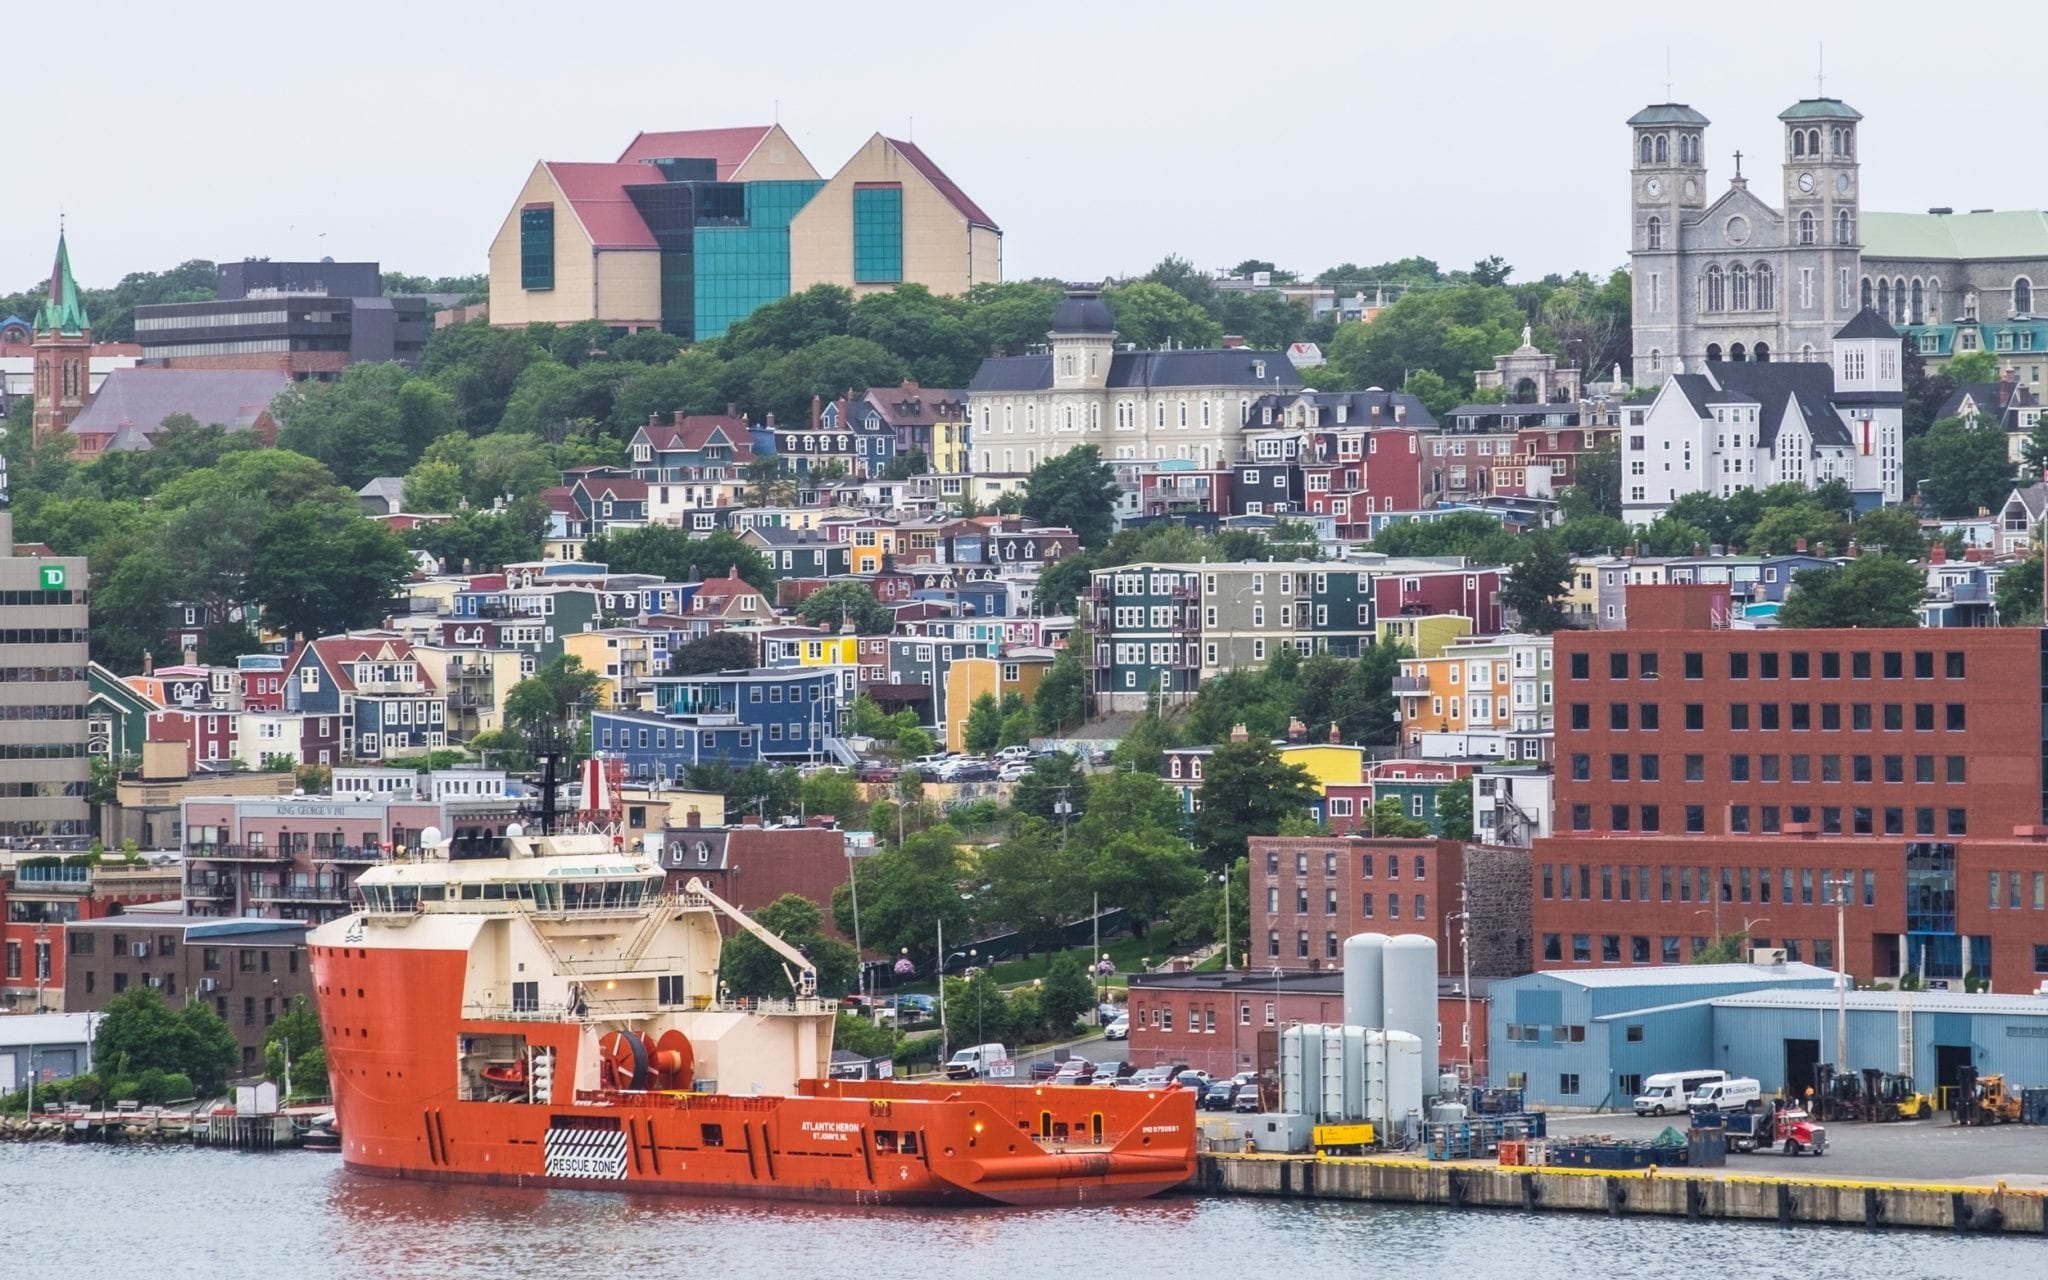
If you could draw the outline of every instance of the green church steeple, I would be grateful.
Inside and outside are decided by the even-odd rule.
[[[64,233],[61,229],[46,300],[39,306],[32,325],[33,332],[38,335],[53,333],[64,336],[82,336],[90,330],[90,322],[72,272]]]

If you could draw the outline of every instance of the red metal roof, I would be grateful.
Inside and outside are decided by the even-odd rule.
[[[730,180],[736,170],[753,152],[772,129],[773,125],[661,132],[640,132],[619,157],[619,164],[643,165],[650,160],[672,158],[715,159],[719,180]]]
[[[971,223],[999,231],[997,224],[914,143],[895,139],[886,140]]]
[[[567,162],[543,162],[554,181],[596,247],[603,249],[655,249],[658,245],[624,188],[661,179],[644,165]]]

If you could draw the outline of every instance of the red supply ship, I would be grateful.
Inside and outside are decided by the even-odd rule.
[[[666,893],[664,871],[653,859],[614,851],[604,835],[525,836],[513,828],[499,857],[451,860],[433,856],[371,868],[360,880],[364,909],[315,929],[309,942],[344,1163],[354,1171],[398,1178],[872,1204],[1025,1205],[1124,1200],[1153,1195],[1189,1178],[1195,1170],[1195,1103],[1191,1091],[828,1079],[835,1013],[800,954],[693,880],[680,895]],[[793,997],[783,1001],[731,1001],[719,988],[720,914],[730,918],[791,961]]]

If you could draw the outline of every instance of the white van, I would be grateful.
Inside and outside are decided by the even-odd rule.
[[[1760,1083],[1752,1078],[1732,1078],[1702,1085],[1691,1097],[1689,1105],[1693,1111],[1717,1110],[1721,1112],[1754,1111],[1760,1106],[1762,1095]]]
[[[945,1064],[944,1073],[950,1079],[962,1079],[992,1076],[1006,1077],[1011,1074],[1010,1059],[1006,1047],[999,1043],[986,1043],[958,1050]]]
[[[1633,1109],[1637,1115],[1660,1115],[1682,1113],[1687,1110],[1690,1098],[1701,1086],[1727,1079],[1726,1071],[1710,1069],[1654,1074],[1645,1079],[1642,1093],[1633,1100]]]

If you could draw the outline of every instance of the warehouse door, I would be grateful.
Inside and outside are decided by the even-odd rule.
[[[1788,1038],[1784,1041],[1785,1059],[1784,1093],[1790,1098],[1804,1098],[1814,1082],[1814,1068],[1820,1060],[1820,1041],[1816,1039],[1798,1039]]]
[[[1937,1069],[1936,1082],[1941,1096],[1947,1096],[1946,1091],[1956,1084],[1960,1068],[1973,1064],[1972,1046],[1966,1045],[1949,1045],[1937,1044],[1935,1048]]]

